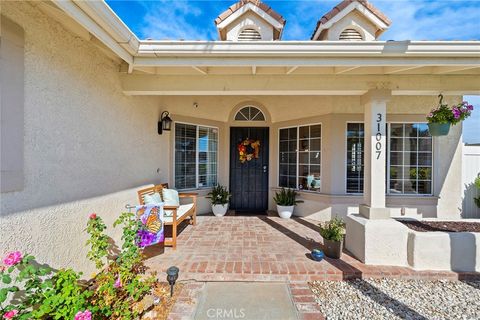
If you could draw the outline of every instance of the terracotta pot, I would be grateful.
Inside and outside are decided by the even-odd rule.
[[[335,259],[339,259],[341,256],[342,251],[343,247],[343,240],[341,241],[336,241],[323,239],[324,245],[324,252],[327,257]]]
[[[429,132],[431,136],[443,136],[448,135],[450,127],[451,126],[450,123],[428,123]]]

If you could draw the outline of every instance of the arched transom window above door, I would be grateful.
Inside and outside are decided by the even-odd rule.
[[[237,121],[265,121],[265,116],[262,111],[257,108],[253,106],[246,106],[239,110],[236,114],[234,120]]]

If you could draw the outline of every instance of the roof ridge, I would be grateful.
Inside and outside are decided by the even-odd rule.
[[[216,25],[217,25],[228,18],[231,15],[244,6],[250,3],[258,7],[264,11],[268,14],[274,19],[283,25],[285,25],[286,21],[280,14],[275,11],[268,5],[260,0],[240,0],[233,4],[226,10],[219,15],[214,21]]]

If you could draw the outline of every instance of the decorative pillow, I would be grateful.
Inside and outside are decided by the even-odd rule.
[[[165,206],[179,206],[180,204],[179,198],[178,191],[177,191],[173,189],[168,189],[164,188],[163,187],[162,192],[164,203]]]
[[[145,195],[144,198],[144,203],[147,204],[158,204],[163,202],[159,193],[155,193],[151,195]]]

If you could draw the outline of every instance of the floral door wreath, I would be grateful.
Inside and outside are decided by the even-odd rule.
[[[255,158],[256,159],[258,159],[259,155],[260,141],[258,140],[251,139],[247,138],[238,144],[237,147],[239,154],[239,158],[241,163],[245,163],[246,161],[250,161]]]

